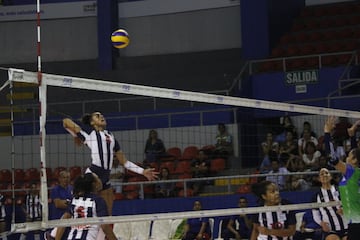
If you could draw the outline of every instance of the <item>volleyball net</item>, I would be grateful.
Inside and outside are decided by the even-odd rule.
[[[235,97],[222,94],[204,93],[82,78],[43,73],[40,78],[37,73],[16,69],[8,69],[8,81],[1,86],[1,92],[8,96],[8,111],[2,111],[3,120],[2,127],[10,133],[2,138],[4,151],[4,159],[11,159],[1,168],[10,170],[10,175],[0,175],[2,192],[13,200],[24,197],[29,189],[29,183],[35,182],[40,188],[43,215],[41,222],[14,224],[13,231],[24,232],[34,229],[72,225],[74,221],[48,221],[48,201],[51,205],[49,189],[57,183],[59,171],[66,169],[70,171],[72,181],[90,165],[90,153],[86,147],[77,147],[72,138],[63,128],[61,119],[68,117],[81,125],[80,119],[83,114],[98,111],[102,112],[107,121],[107,129],[115,135],[128,159],[144,167],[154,167],[159,170],[165,167],[169,169],[174,187],[171,197],[212,196],[219,194],[234,194],[249,193],[249,185],[264,178],[268,175],[253,175],[265,158],[262,145],[270,132],[274,141],[279,145],[277,151],[281,151],[287,130],[283,123],[285,118],[290,117],[295,132],[293,141],[297,142],[301,135],[304,122],[309,122],[318,142],[320,141],[326,116],[337,116],[347,120],[350,124],[360,118],[360,112],[353,111]],[[181,209],[186,212],[149,214],[88,219],[75,223],[117,223],[177,219],[204,216],[214,217],[257,212],[270,210],[262,208],[231,208],[196,212],[189,209]],[[123,181],[114,185],[121,186],[117,196],[119,200],[145,199],[156,198],[156,185],[129,171],[125,171]],[[160,139],[164,142],[167,151],[154,163],[149,160],[144,152],[146,141],[152,128],[156,130]],[[191,170],[191,166],[201,150],[208,156],[208,173],[196,180]],[[231,139],[231,150],[227,153],[217,150],[216,142],[219,123],[223,123]],[[296,210],[320,207],[311,203],[304,204],[281,206],[281,209]],[[291,169],[292,174],[308,174],[309,189],[317,173],[302,169]],[[339,136],[339,148],[346,152],[347,134]],[[28,89],[32,89],[32,100],[22,100],[15,97],[28,95]],[[298,190],[289,185],[284,191]],[[197,182],[201,183],[201,189],[194,189]],[[316,146],[321,151],[321,143]],[[298,159],[302,157],[299,153]]]

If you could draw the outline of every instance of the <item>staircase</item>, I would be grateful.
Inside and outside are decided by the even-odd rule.
[[[0,96],[1,101],[0,110],[0,136],[11,136],[12,131],[11,112],[13,113],[14,125],[18,124],[24,119],[29,119],[32,113],[32,106],[38,102],[37,91],[37,85],[25,83],[18,83],[16,81],[13,85],[13,94],[10,93],[9,89],[3,91]],[[11,99],[13,102],[13,106],[11,106]]]

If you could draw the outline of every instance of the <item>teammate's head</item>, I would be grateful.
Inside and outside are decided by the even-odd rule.
[[[73,191],[75,196],[83,196],[84,194],[88,194],[94,192],[98,192],[100,189],[101,191],[102,185],[100,180],[95,174],[91,173],[87,173],[85,174],[80,176],[76,178],[76,179],[74,182],[74,189]]]
[[[96,130],[101,130],[105,129],[106,125],[106,121],[103,115],[99,112],[94,112],[90,114],[85,114],[82,118],[82,123],[88,125],[89,125],[92,127]]]
[[[277,205],[279,204],[281,200],[278,187],[276,184],[270,181],[261,181],[263,182],[256,183],[252,185],[252,192],[259,198],[259,202],[262,204],[269,206]]]

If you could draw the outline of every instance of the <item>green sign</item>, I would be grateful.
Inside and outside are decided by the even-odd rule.
[[[298,71],[286,72],[285,75],[285,83],[288,85],[298,85],[311,84],[318,83],[318,78],[319,80],[318,74],[318,70],[305,70],[303,71]]]

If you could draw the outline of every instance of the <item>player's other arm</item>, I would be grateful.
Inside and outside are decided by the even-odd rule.
[[[335,169],[339,171],[343,174],[345,174],[346,170],[346,163],[345,163],[337,158],[335,154],[334,148],[330,146],[331,135],[330,135],[333,130],[335,127],[336,120],[337,118],[333,116],[329,116],[326,121],[324,127],[324,138],[325,150],[326,154],[330,157],[329,162],[331,164],[335,167]]]

